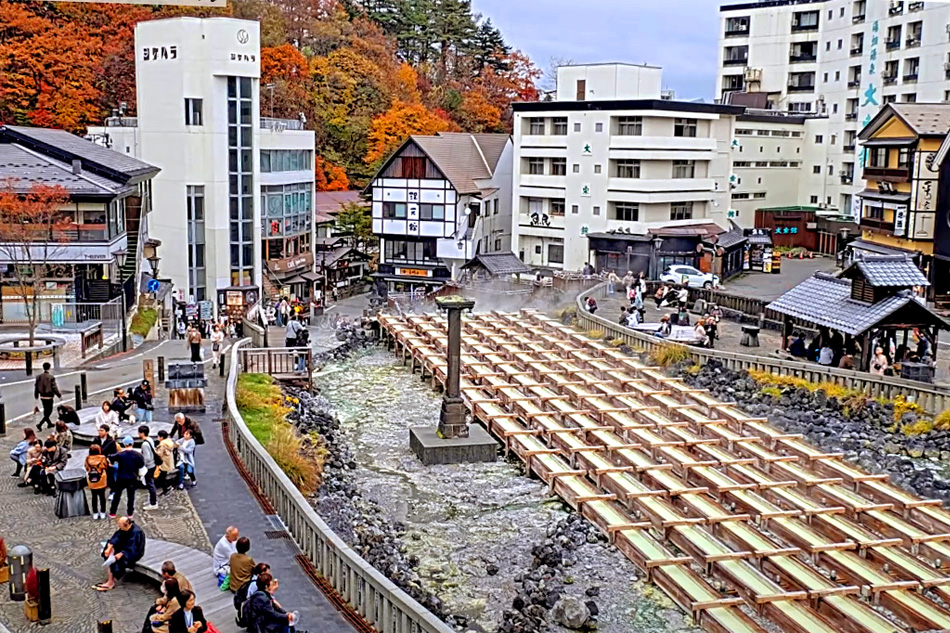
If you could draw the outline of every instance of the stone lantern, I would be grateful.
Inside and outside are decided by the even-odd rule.
[[[16,601],[25,601],[27,594],[26,583],[27,575],[33,567],[33,555],[31,549],[23,545],[19,545],[9,549],[8,560],[10,568],[10,580],[9,587],[11,600]]]

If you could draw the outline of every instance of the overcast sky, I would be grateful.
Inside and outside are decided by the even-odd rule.
[[[473,9],[491,18],[509,44],[527,53],[541,69],[547,70],[551,57],[567,58],[575,63],[606,62],[614,61],[662,65],[664,87],[675,89],[678,98],[712,98],[715,86],[719,2],[715,0],[473,0]]]

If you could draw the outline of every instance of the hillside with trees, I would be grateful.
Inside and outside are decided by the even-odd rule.
[[[179,15],[225,15],[261,21],[261,115],[288,118],[303,117],[316,134],[318,189],[341,190],[364,184],[388,153],[411,134],[429,134],[441,131],[500,132],[510,129],[510,102],[538,99],[535,84],[541,73],[526,56],[510,47],[489,19],[472,13],[469,0],[232,0],[228,8],[202,10],[166,7],[0,0],[0,123],[56,127],[82,134],[88,125],[96,125],[122,102],[134,115],[135,101],[133,33],[136,22]]]

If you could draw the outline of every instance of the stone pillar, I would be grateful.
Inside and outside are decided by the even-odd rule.
[[[448,344],[447,357],[447,376],[438,429],[439,436],[446,439],[457,438],[465,438],[469,436],[469,431],[467,421],[467,412],[460,391],[461,320],[462,310],[474,308],[474,302],[469,300],[458,301],[451,303],[436,299],[439,306],[447,311]]]

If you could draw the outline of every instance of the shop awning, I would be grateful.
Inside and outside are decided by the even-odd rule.
[[[861,239],[855,239],[847,245],[853,250],[859,250],[882,255],[895,255],[914,254],[915,251],[894,247],[887,246]]]
[[[315,273],[310,271],[307,271],[298,276],[309,282],[315,282],[321,280],[321,277]]]
[[[910,193],[883,193],[874,189],[866,189],[857,194],[860,198],[903,204],[908,204],[910,200]]]

